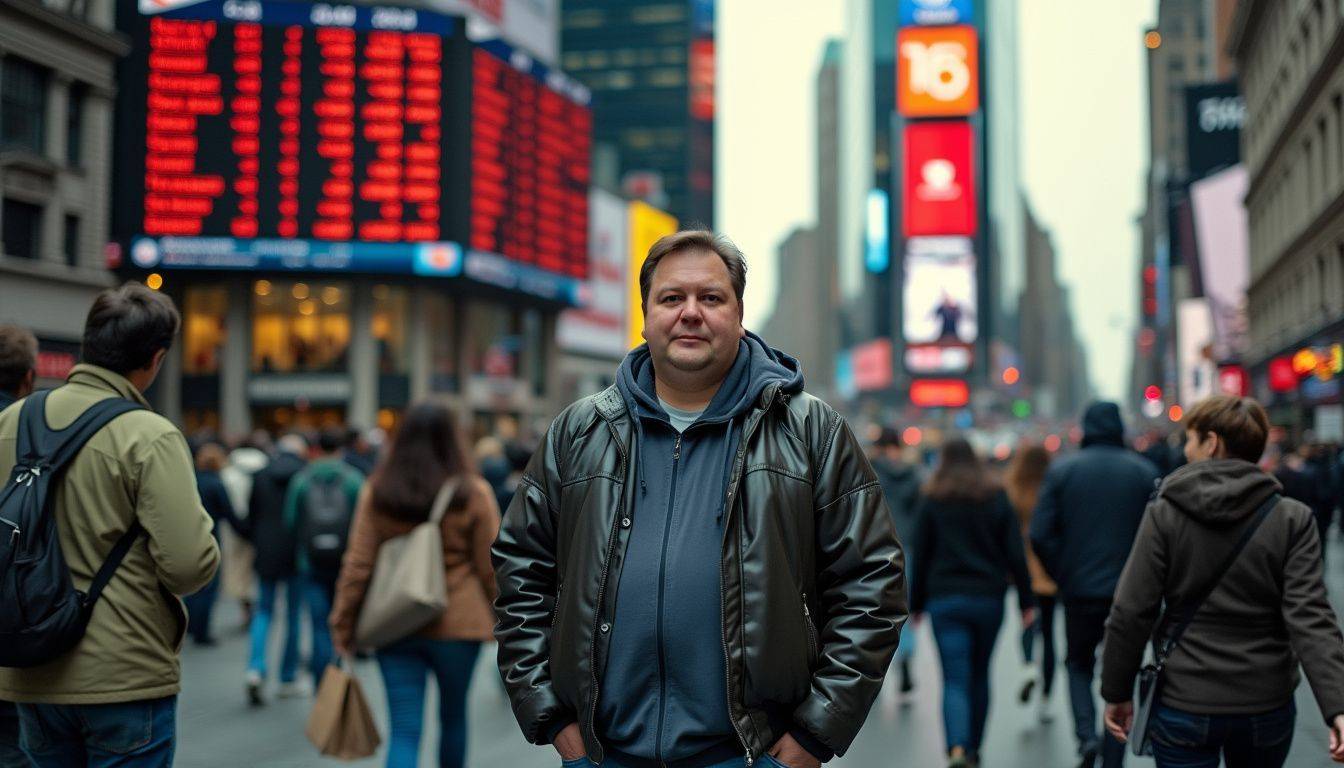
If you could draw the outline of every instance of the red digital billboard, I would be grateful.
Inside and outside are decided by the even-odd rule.
[[[903,233],[905,237],[948,235],[973,236],[977,228],[977,199],[973,157],[974,137],[971,125],[964,121],[937,121],[906,124],[904,131],[904,164]]]
[[[910,399],[915,406],[924,408],[945,407],[965,407],[969,402],[969,387],[966,381],[958,379],[918,379],[911,382]]]

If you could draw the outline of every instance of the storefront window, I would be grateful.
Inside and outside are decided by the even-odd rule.
[[[188,287],[185,292],[183,307],[183,368],[186,375],[217,375],[227,339],[226,320],[228,301],[228,291],[226,287]]]
[[[431,367],[430,390],[438,392],[459,390],[457,362],[456,330],[454,320],[454,304],[444,296],[436,294],[425,294],[424,319],[427,325],[425,331],[429,336]]]
[[[372,288],[373,304],[372,334],[375,340],[379,370],[383,374],[406,374],[408,366],[406,327],[409,313],[408,308],[409,301],[407,289],[379,284]]]
[[[347,370],[351,332],[350,309],[350,285],[345,283],[293,282],[258,280],[253,285],[253,327],[252,368],[254,372],[343,372]]]
[[[471,375],[486,375],[492,378],[514,378],[518,376],[518,354],[520,346],[519,325],[519,314],[510,307],[490,303],[476,302],[468,306],[465,336],[470,346],[467,352]]]

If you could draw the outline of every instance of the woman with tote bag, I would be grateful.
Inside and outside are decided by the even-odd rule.
[[[1294,698],[1302,665],[1329,733],[1330,758],[1344,763],[1344,642],[1322,578],[1321,543],[1310,508],[1281,496],[1281,483],[1258,467],[1270,427],[1265,410],[1253,399],[1216,395],[1197,404],[1185,418],[1187,465],[1167,476],[1148,507],[1120,580],[1106,627],[1101,693],[1106,702],[1105,723],[1111,734],[1145,754],[1150,748],[1158,767],[1217,766],[1222,757],[1230,768],[1280,768],[1292,744],[1296,714]],[[1161,647],[1157,662],[1145,671],[1137,708],[1132,691],[1150,637]]]
[[[426,678],[433,674],[439,689],[441,736],[438,765],[455,768],[465,765],[467,692],[481,643],[492,639],[496,590],[489,551],[499,529],[500,516],[491,487],[478,475],[462,445],[450,407],[437,399],[414,404],[406,413],[386,455],[366,485],[358,503],[330,617],[333,644],[340,655],[348,654],[357,648],[357,626],[362,630],[361,616],[382,545],[395,546],[420,526],[440,515],[445,610],[413,633],[375,649],[387,694],[391,728],[386,765],[390,768],[416,766],[422,729]]]

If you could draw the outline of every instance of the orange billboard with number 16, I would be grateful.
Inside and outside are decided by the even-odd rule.
[[[900,114],[905,117],[948,117],[969,115],[979,109],[978,37],[974,26],[959,25],[942,27],[906,27],[899,30],[897,38],[897,101]]]

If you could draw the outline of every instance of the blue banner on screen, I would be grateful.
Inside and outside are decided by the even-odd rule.
[[[899,21],[902,26],[919,25],[947,25],[972,23],[972,0],[901,0]]]
[[[890,265],[889,208],[889,198],[886,191],[879,189],[873,189],[868,192],[865,220],[865,266],[869,272],[877,274],[885,272]]]

